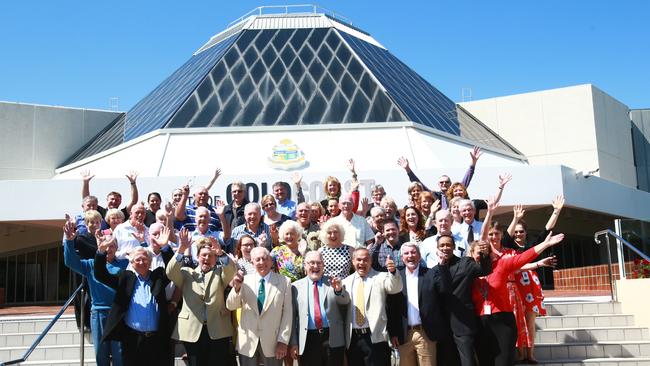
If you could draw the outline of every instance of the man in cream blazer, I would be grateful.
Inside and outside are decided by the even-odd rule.
[[[385,263],[388,272],[378,272],[372,269],[372,259],[367,249],[359,248],[354,251],[352,262],[356,272],[343,280],[343,285],[350,295],[351,300],[346,319],[347,349],[348,365],[386,366],[390,364],[390,351],[387,332],[386,298],[387,294],[395,294],[402,291],[403,284],[399,273],[396,269],[394,261],[388,256]]]
[[[294,324],[292,331],[290,354],[295,359],[299,359],[300,365],[319,366],[343,366],[345,339],[345,327],[343,315],[347,310],[347,306],[350,301],[349,294],[342,288],[341,279],[323,276],[324,268],[323,258],[319,251],[309,251],[304,255],[305,277],[293,283],[293,296]]]
[[[226,301],[227,308],[232,311],[242,308],[238,332],[237,346],[239,353],[239,366],[257,366],[260,362],[267,366],[280,366],[287,353],[287,346],[290,340],[292,321],[292,308],[291,285],[289,279],[271,271],[273,263],[270,254],[265,247],[256,247],[251,252],[251,260],[257,272],[244,276],[240,270],[233,280],[233,287]]]
[[[214,364],[231,358],[229,346],[233,332],[230,313],[225,307],[224,290],[235,274],[236,264],[225,255],[220,258],[220,266],[216,266],[218,256],[209,239],[200,238],[194,242],[197,246],[198,264],[196,269],[186,267],[182,268],[183,262],[183,253],[191,244],[191,234],[183,229],[180,234],[180,246],[175,257],[170,260],[166,269],[167,276],[176,286],[182,290],[183,300],[183,306],[179,314],[177,322],[171,337],[183,342],[188,354],[188,361],[191,366]]]

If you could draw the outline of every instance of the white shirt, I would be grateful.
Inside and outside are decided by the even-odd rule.
[[[365,219],[358,215],[354,214],[349,222],[342,213],[340,215],[331,219],[342,226],[345,230],[345,234],[343,242],[355,248],[366,247],[366,242],[374,238],[374,234],[371,227]]]
[[[353,307],[352,322],[352,329],[358,329],[369,328],[368,318],[366,305],[367,305],[365,300],[367,297],[370,290],[367,279],[368,277],[363,278],[356,273],[355,272],[353,281],[352,292],[350,293],[351,299],[351,306]],[[355,298],[357,286],[361,281],[365,282],[364,283],[364,309],[365,321],[363,325],[359,326],[356,321],[356,317]]]
[[[141,244],[132,234],[136,233],[139,231],[128,221],[118,225],[113,232],[113,236],[116,238],[118,248],[114,256],[118,259],[122,259],[126,258],[126,254],[130,251],[136,248],[141,246]],[[149,232],[147,227],[145,225],[144,230],[144,239],[146,243],[149,243]]]
[[[411,273],[407,267],[405,270],[407,293],[407,309],[408,325],[410,326],[421,325],[421,320],[419,312],[418,293],[418,280],[419,268],[417,268]]]
[[[256,295],[258,294],[259,288],[260,279],[264,278],[264,280],[265,300],[266,302],[266,297],[268,297],[268,292],[270,276],[271,276],[272,270],[271,270],[263,277],[261,277],[258,272],[255,272],[254,276],[255,280],[255,284],[254,285],[253,290]]]

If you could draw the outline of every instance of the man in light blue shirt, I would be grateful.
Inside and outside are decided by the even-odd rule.
[[[460,235],[452,233],[451,227],[453,220],[452,213],[448,210],[444,209],[436,212],[435,217],[435,225],[437,229],[437,234],[426,239],[420,244],[421,263],[427,267],[432,268],[438,264],[437,246],[437,242],[440,235],[450,235],[454,240],[456,247],[453,254],[461,258],[463,255],[462,251],[457,248],[463,243],[463,239]]]

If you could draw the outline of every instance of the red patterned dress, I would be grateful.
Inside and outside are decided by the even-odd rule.
[[[517,285],[516,275],[511,273],[508,277],[507,287],[509,296],[510,303],[512,304],[517,327],[517,333],[518,335],[516,345],[518,347],[531,347],[533,341],[531,338],[526,325],[525,308],[523,299]],[[513,249],[503,247],[500,253],[502,257],[516,256],[518,253]],[[517,277],[520,273],[522,272],[517,272]]]

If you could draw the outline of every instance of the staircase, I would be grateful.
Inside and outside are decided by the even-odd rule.
[[[536,323],[537,327],[535,355],[541,364],[557,366],[575,366],[579,365],[610,366],[650,366],[650,334],[647,328],[636,327],[632,315],[622,314],[620,303],[614,303],[606,301],[581,301],[576,299],[567,301],[549,299],[546,303],[548,316],[537,318]]]

